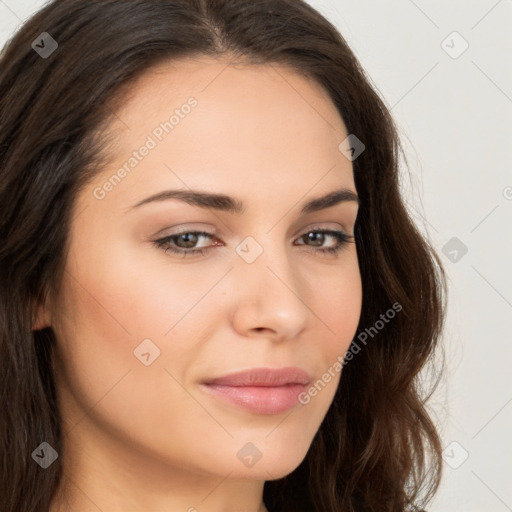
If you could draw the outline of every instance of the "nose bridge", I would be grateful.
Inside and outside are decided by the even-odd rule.
[[[245,282],[253,288],[255,285],[258,287],[271,285],[268,289],[281,288],[287,289],[282,280],[297,294],[299,293],[298,277],[291,267],[288,254],[285,244],[281,242],[278,236],[269,235],[262,232],[257,235],[258,239],[251,235],[247,236],[236,248],[238,257],[236,261],[235,268],[237,274],[241,282]],[[288,289],[289,294],[293,292]]]
[[[294,269],[290,262],[289,254],[286,250],[286,246],[275,232],[272,237],[261,232],[255,236],[247,236],[236,248],[237,256],[235,262],[233,274],[234,284],[234,304],[236,309],[235,316],[239,328],[243,330],[251,328],[267,328],[286,336],[292,337],[301,330],[307,320],[308,310],[303,301],[300,276]]]

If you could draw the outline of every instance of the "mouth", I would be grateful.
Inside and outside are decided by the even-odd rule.
[[[256,368],[251,370],[229,374],[221,377],[207,380],[201,383],[203,390],[212,396],[230,404],[247,410],[253,413],[271,415],[281,413],[299,405],[298,395],[304,391],[312,379],[308,373],[296,367],[286,367],[277,369],[267,368]]]

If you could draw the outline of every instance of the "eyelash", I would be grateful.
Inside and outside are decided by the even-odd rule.
[[[203,255],[209,250],[216,246],[211,246],[199,249],[178,249],[170,245],[169,242],[172,241],[181,236],[191,234],[212,238],[215,236],[210,233],[202,231],[185,231],[154,241],[155,245],[166,253],[169,251],[175,254],[178,254],[184,257],[191,255]],[[316,253],[320,253],[336,255],[349,243],[355,243],[355,237],[348,235],[341,231],[322,229],[313,229],[304,233],[299,239],[311,233],[316,233],[333,236],[338,242],[338,246],[318,249],[313,248],[311,252]]]

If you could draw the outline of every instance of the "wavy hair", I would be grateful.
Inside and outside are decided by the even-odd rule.
[[[342,118],[349,134],[355,134],[367,148],[353,163],[354,181],[361,202],[354,231],[363,287],[362,311],[354,343],[396,302],[402,310],[344,367],[342,379],[331,406],[302,463],[285,478],[264,483],[264,501],[271,512],[400,512],[422,508],[432,499],[440,483],[442,465],[440,437],[425,403],[438,381],[426,390],[420,370],[434,362],[444,322],[446,277],[439,258],[426,236],[421,234],[407,210],[400,191],[400,158],[404,153],[391,114],[342,36],[328,20],[302,0],[54,0],[26,21],[5,46],[0,57],[0,303],[0,431],[0,501],[4,512],[47,512],[62,476],[60,458],[45,471],[35,464],[30,454],[44,440],[61,453],[62,433],[52,366],[52,350],[56,339],[51,328],[32,332],[37,305],[56,292],[62,277],[74,201],[78,192],[108,159],[107,140],[101,136],[132,83],[153,66],[182,57],[198,55],[242,60],[248,63],[286,65],[323,86]],[[45,31],[59,44],[53,54],[42,59],[31,45]]]

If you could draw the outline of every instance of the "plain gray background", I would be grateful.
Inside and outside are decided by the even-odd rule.
[[[443,437],[445,472],[441,489],[429,510],[433,512],[512,512],[512,387],[511,383],[512,349],[512,175],[511,167],[512,122],[512,35],[512,0],[506,0],[392,0],[379,2],[366,0],[307,0],[335,24],[349,43],[392,112],[401,131],[410,167],[411,179],[404,173],[403,190],[413,216],[437,249],[448,273],[450,290],[444,341],[447,359],[447,375],[430,405]],[[20,24],[43,5],[43,0],[0,0],[0,45],[4,44]]]

